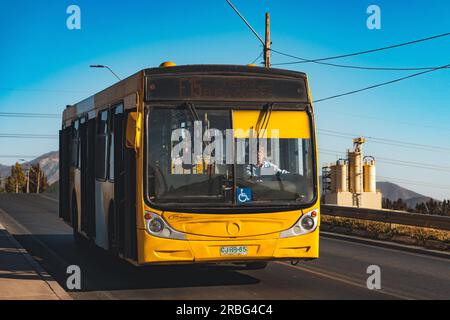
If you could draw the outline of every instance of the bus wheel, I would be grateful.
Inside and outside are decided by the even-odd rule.
[[[74,243],[77,245],[81,245],[83,240],[81,235],[78,231],[78,212],[76,199],[77,198],[73,197],[72,204],[72,221],[73,235]]]
[[[259,262],[255,262],[247,263],[245,267],[246,270],[261,270],[266,268],[268,264],[268,262],[264,261],[257,261]]]

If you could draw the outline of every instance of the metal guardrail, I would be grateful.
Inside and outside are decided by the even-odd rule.
[[[435,215],[430,215],[391,210],[381,210],[362,208],[337,206],[333,205],[327,205],[321,204],[321,214],[325,215],[373,221],[379,222],[399,224],[413,226],[431,228],[450,231],[450,217]]]

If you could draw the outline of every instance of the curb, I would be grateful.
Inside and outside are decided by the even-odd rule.
[[[55,281],[51,275],[47,273],[39,263],[32,258],[32,257],[22,246],[8,231],[0,222],[0,229],[5,231],[6,236],[10,239],[13,244],[18,248],[20,252],[27,261],[31,266],[37,273],[41,279],[41,280],[45,282],[56,296],[61,300],[73,300],[73,298],[61,287],[57,281]],[[1,213],[6,214],[6,212],[1,209],[0,210]]]
[[[320,231],[320,235],[330,238],[347,241],[355,242],[369,245],[376,246],[397,250],[409,252],[442,258],[450,260],[450,253],[442,251],[433,250],[427,249],[421,247],[401,244],[379,240],[365,238],[354,236],[349,235],[345,235],[329,232],[324,231]]]

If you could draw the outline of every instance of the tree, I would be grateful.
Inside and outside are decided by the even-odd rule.
[[[382,201],[382,208],[387,209],[397,210],[404,211],[409,211],[411,210],[408,206],[406,202],[401,198],[397,199],[398,200],[393,201],[387,198],[383,198]]]
[[[15,193],[23,192],[26,184],[26,178],[24,173],[20,164],[16,162],[16,164],[15,165],[11,167],[11,173],[9,177],[7,177],[5,184],[5,188],[6,192]]]
[[[415,210],[420,213],[427,214],[434,214],[439,215],[450,216],[450,200],[437,201],[430,198],[427,202],[422,202],[417,204]]]
[[[382,198],[382,208],[387,209],[393,209],[392,202],[390,199],[386,198]]]
[[[45,174],[41,169],[39,163],[36,164],[30,167],[29,176],[29,192],[32,193],[40,193],[44,191],[48,188],[48,184],[46,175]],[[38,189],[39,186],[39,191]]]

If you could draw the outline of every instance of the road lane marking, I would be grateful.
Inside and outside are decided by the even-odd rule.
[[[358,287],[367,290],[372,291],[367,288],[366,285],[354,281],[347,277],[332,272],[326,271],[321,270],[317,268],[305,267],[297,265],[292,265],[286,262],[275,261],[275,263],[288,267],[294,268],[320,277],[328,278],[328,279],[344,283],[349,285]],[[372,292],[391,296],[398,299],[407,300],[417,300],[424,299],[423,297],[407,296],[394,290],[384,287],[383,289],[374,291]]]

